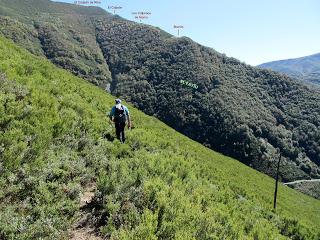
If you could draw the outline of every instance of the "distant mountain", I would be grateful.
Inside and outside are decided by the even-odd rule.
[[[259,67],[265,68],[284,73],[292,77],[297,79],[302,80],[307,83],[320,85],[320,53],[314,55],[298,58],[285,60],[275,61],[270,62],[259,65]]]
[[[96,7],[87,7],[44,0],[0,0],[0,33],[38,56],[45,57],[58,66],[67,70],[132,103],[147,114],[155,116],[183,134],[211,148],[240,160],[244,163],[269,175],[274,176],[278,148],[282,152],[283,158],[281,172],[284,181],[291,181],[299,179],[320,178],[320,93],[312,90],[288,77],[271,71],[250,66],[207,47],[202,46],[188,38],[177,38],[155,27],[136,23],[110,14]]]

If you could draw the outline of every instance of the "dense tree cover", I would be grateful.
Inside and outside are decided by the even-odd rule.
[[[43,55],[43,52],[42,47],[38,39],[38,35],[37,31],[33,31],[24,24],[10,18],[6,17],[0,16],[0,32],[8,38],[12,39],[13,41],[21,44],[22,45],[32,53],[39,56]]]
[[[301,182],[303,183],[299,183],[291,185],[292,188],[309,195],[320,200],[320,182]]]
[[[284,186],[280,186],[278,212],[272,212],[272,204],[274,180],[252,169],[237,161],[219,154],[180,134],[153,117],[147,116],[130,106],[134,124],[133,130],[128,133],[128,142],[123,144],[113,138],[114,134],[105,114],[112,106],[114,98],[100,89],[56,67],[43,58],[36,57],[0,36],[0,238],[5,240],[10,239],[67,239],[68,234],[67,230],[78,217],[79,209],[79,194],[87,183],[96,182],[97,188],[92,206],[91,218],[102,236],[113,239],[320,239],[320,202]]]
[[[302,81],[309,84],[313,84],[313,86],[320,86],[320,53],[304,57],[293,59],[284,60],[269,62],[259,65],[260,67],[269,69],[287,74],[292,77]]]
[[[273,160],[277,158],[276,149],[279,148],[285,158],[282,174],[286,181],[297,178],[320,177],[320,94],[310,90],[288,78],[270,71],[254,68],[220,54],[211,49],[203,47],[186,38],[163,38],[159,30],[120,20],[112,21],[98,21],[97,39],[104,53],[113,76],[112,92],[116,95],[124,96],[145,112],[155,115],[168,124],[184,134],[202,143],[226,154],[233,156],[254,167],[271,175],[275,172]],[[199,86],[197,90],[186,88],[178,83],[182,80],[191,81]]]
[[[13,40],[26,48],[31,52],[37,55],[44,56],[57,65],[105,89],[109,90],[111,79],[110,72],[100,49],[95,40],[95,33],[87,30],[85,23],[90,20],[85,17],[79,18],[85,27],[76,27],[77,17],[68,16],[66,19],[62,20],[57,17],[47,18],[48,14],[38,14],[37,18],[30,24],[21,23],[17,21],[7,17],[0,16],[0,31],[7,37]],[[76,23],[71,27],[69,24],[73,22]]]
[[[54,63],[62,67],[83,78],[87,78],[91,82],[105,89],[110,84],[111,76],[102,54],[95,41],[93,43],[92,38],[80,33],[79,30],[75,30],[69,29],[68,36],[58,28],[51,24],[45,24],[41,21],[34,23],[39,33],[38,37],[41,43],[43,51],[48,59],[49,59]]]
[[[203,144],[227,155],[232,156],[251,166],[272,176],[274,175],[275,161],[278,157],[277,148],[282,152],[284,159],[281,171],[284,180],[294,180],[302,178],[320,178],[320,100],[320,94],[305,87],[286,77],[273,72],[252,67],[198,44],[187,38],[175,38],[157,28],[127,21],[117,16],[113,17],[95,8],[49,3],[44,7],[45,0],[29,2],[27,17],[20,16],[17,6],[25,4],[5,0],[2,5],[8,7],[1,11],[23,22],[10,27],[2,26],[0,30],[8,37],[23,45],[22,37],[13,37],[11,29],[17,29],[14,35],[26,34],[26,30],[20,31],[21,26],[25,26],[38,34],[39,41],[33,48],[39,44],[45,56],[58,65],[104,88],[107,87],[115,95],[123,97],[148,114],[156,116],[180,132]],[[181,80],[197,85],[197,89],[181,84]]]

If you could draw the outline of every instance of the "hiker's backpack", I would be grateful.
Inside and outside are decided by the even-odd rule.
[[[115,108],[115,122],[119,122],[118,123],[120,122],[122,123],[126,122],[126,114],[123,106],[121,104],[121,109]]]

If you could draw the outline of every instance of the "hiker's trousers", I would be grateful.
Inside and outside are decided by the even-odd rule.
[[[125,141],[125,129],[126,123],[124,122],[115,122],[116,133],[117,137],[120,141],[120,142],[124,143]]]

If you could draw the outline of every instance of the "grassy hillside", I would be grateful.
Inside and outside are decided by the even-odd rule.
[[[133,117],[134,129],[128,132],[128,142],[123,145],[113,138],[114,134],[105,114],[113,104],[113,98],[102,90],[71,74],[54,66],[43,58],[34,56],[0,36],[0,201],[0,239],[68,239],[67,230],[79,216],[79,194],[87,183],[96,182],[97,186],[92,211],[92,218],[101,235],[117,239],[320,239],[320,201],[304,195],[284,186],[280,186],[278,212],[271,211],[274,182],[271,178],[252,169],[237,161],[212,151],[180,134],[154,118],[147,116],[129,105]]]
[[[56,64],[116,95],[124,97],[145,113],[155,116],[185,135],[213,149],[238,159],[252,167],[273,176],[277,149],[280,149],[284,157],[284,166],[281,173],[285,181],[320,177],[320,115],[320,94],[309,89],[282,75],[252,67],[198,44],[187,38],[175,38],[156,28],[131,22],[109,14],[98,8],[51,2],[46,0],[30,0],[22,1],[1,0],[0,5],[0,32],[37,55],[44,56]]]
[[[320,85],[320,53],[308,56],[294,59],[290,59],[270,62],[259,65],[260,67],[269,69],[287,74],[292,77],[299,79],[306,82],[306,83]]]

